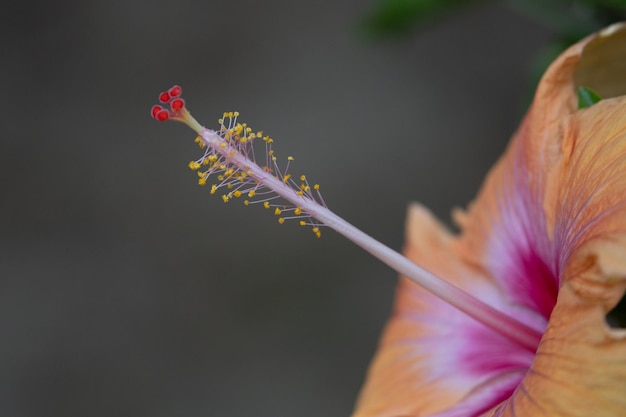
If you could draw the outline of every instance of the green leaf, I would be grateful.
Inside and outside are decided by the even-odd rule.
[[[374,8],[365,18],[362,23],[362,26],[368,36],[376,38],[387,36],[407,34],[412,30],[433,21],[461,8],[466,7],[470,4],[478,3],[485,0],[379,0]]]
[[[590,107],[594,104],[602,100],[602,98],[596,93],[590,89],[582,86],[578,88],[578,109],[582,109]]]

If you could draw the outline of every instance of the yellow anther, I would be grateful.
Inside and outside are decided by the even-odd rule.
[[[266,153],[270,156],[273,156],[274,152],[274,150],[270,150]]]
[[[248,192],[248,196],[251,198],[255,196],[255,190],[251,190]]]
[[[218,119],[218,123],[221,124],[223,124],[223,119],[219,118],[221,119]]]
[[[321,233],[319,228],[318,227],[314,227],[312,230],[314,234],[315,234],[317,238],[320,238],[321,237]]]
[[[238,198],[242,195],[241,191],[237,190],[235,191],[234,191],[233,195],[237,198]]]
[[[250,140],[257,138],[256,137],[255,133],[251,133],[248,137]]]
[[[214,183],[211,187],[210,194],[215,194],[216,190],[217,192],[217,187]]]
[[[288,156],[288,161],[294,161],[294,158],[292,156]]]
[[[262,131],[259,131],[256,133],[256,137],[261,138],[263,134],[263,133]]]
[[[319,190],[320,188],[319,184],[315,184],[314,187],[315,190]]]
[[[223,181],[224,180],[224,176],[222,175],[218,175],[217,178],[219,181]]]
[[[263,205],[265,209],[269,209],[270,207],[270,205],[268,201],[265,201],[263,204]]]
[[[248,170],[247,172],[248,176],[252,176],[253,174],[251,170]]]
[[[227,184],[227,188],[230,189],[234,188],[233,187],[233,184],[229,184],[231,183]]]
[[[240,143],[244,144],[247,143],[248,139],[244,137],[239,139]]]
[[[213,154],[208,156],[208,160],[213,163],[214,162],[216,162],[218,158],[217,155]]]
[[[223,114],[223,118],[227,118],[228,116],[228,112],[224,112]]]
[[[308,185],[304,187],[304,191],[308,192],[309,190],[310,192],[310,185],[309,187]]]
[[[234,117],[234,113],[233,112],[229,112],[228,115],[229,118],[233,118]]]
[[[249,200],[244,200],[244,205],[248,206],[250,204]]]
[[[221,142],[219,146],[223,149],[227,147],[227,144],[225,142]]]
[[[252,128],[248,127],[247,126],[245,130],[246,134],[248,134],[252,132]]]
[[[278,216],[279,215],[281,214],[281,210],[277,207],[276,206],[274,213],[274,214]]]
[[[241,114],[237,111],[236,111],[233,113],[235,117],[237,117]]]
[[[303,196],[304,192],[303,194],[303,191],[299,190],[301,191],[297,191],[297,195],[302,196]]]
[[[226,164],[221,164],[220,166],[219,164],[219,169],[224,170],[227,168]]]
[[[306,226],[306,221],[301,220],[300,223],[299,221],[300,226]]]
[[[294,210],[294,214],[297,215],[301,215],[302,213],[302,208],[298,207]]]
[[[281,224],[283,224],[285,221],[285,219],[281,217],[281,218],[278,219],[278,223]]]
[[[300,177],[300,181],[306,181],[306,177],[305,175],[301,175]]]
[[[283,183],[285,183],[291,178],[291,174],[286,174],[288,175],[285,175],[283,179]]]
[[[236,152],[234,149],[230,151],[229,156],[231,157],[235,156]]]
[[[198,143],[202,143],[202,138],[201,136],[197,136],[194,140],[194,142]]]
[[[272,158],[272,161],[276,161],[277,159],[274,155]]]
[[[224,203],[226,203],[230,200],[229,199],[227,195],[222,195],[222,201],[223,199]]]
[[[228,169],[224,172],[225,177],[226,176],[227,177],[231,177],[233,173],[234,170],[231,168],[230,168]]]
[[[201,164],[195,161],[190,161],[188,165],[191,170],[196,170],[200,168],[201,166]]]
[[[198,180],[198,184],[202,186],[206,185],[206,179],[204,178],[199,178]]]

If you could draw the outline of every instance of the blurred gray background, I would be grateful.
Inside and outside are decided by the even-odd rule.
[[[553,35],[547,30],[501,7],[491,5],[470,9],[407,39],[371,43],[359,37],[355,26],[374,1],[121,1],[2,2],[2,135],[0,141],[0,416],[148,416],[346,416],[350,413],[391,304],[397,274],[328,229],[320,240],[294,223],[278,225],[274,216],[259,208],[223,203],[200,187],[186,165],[199,154],[192,132],[180,124],[153,122],[148,113],[159,92],[178,82],[195,117],[213,127],[224,110],[239,110],[247,123],[275,137],[278,157],[295,156],[293,170],[320,184],[329,207],[393,248],[402,248],[405,205],[420,200],[448,223],[450,208],[468,204],[519,121],[530,86],[530,59]]]

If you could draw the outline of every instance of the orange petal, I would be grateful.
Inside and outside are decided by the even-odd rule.
[[[535,327],[541,324],[526,308],[538,313],[538,318],[550,318],[545,335],[524,379],[509,399],[487,414],[491,416],[626,416],[626,331],[609,329],[604,320],[605,313],[619,302],[626,288],[626,97],[609,98],[626,93],[626,26],[617,25],[584,40],[564,52],[548,70],[540,84],[532,106],[503,157],[490,172],[481,191],[467,213],[457,212],[455,217],[463,232],[457,238],[448,233],[423,208],[412,207],[408,227],[407,256],[501,310],[518,308],[516,315]],[[472,374],[471,366],[459,361],[464,352],[449,347],[463,341],[459,334],[475,324],[403,279],[399,286],[394,314],[389,322],[356,409],[355,416],[458,415],[459,405],[474,404],[489,392],[490,384],[516,377],[513,369]],[[606,99],[586,109],[577,110],[576,88],[581,84],[596,91]],[[489,347],[500,342],[490,339],[482,345],[486,356],[497,358]],[[474,407],[467,415],[479,414]]]

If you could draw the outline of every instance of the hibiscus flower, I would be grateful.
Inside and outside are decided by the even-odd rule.
[[[529,111],[502,158],[489,173],[479,195],[466,212],[458,211],[453,216],[461,231],[457,236],[448,231],[423,207],[414,203],[408,211],[406,257],[544,335],[534,349],[499,334],[403,277],[399,283],[394,311],[387,325],[352,417],[581,416],[626,416],[626,330],[608,327],[605,316],[623,297],[626,287],[626,95],[626,25],[615,25],[572,46],[551,65],[541,81]],[[577,89],[584,86],[596,92],[604,99],[586,108],[578,108]]]

